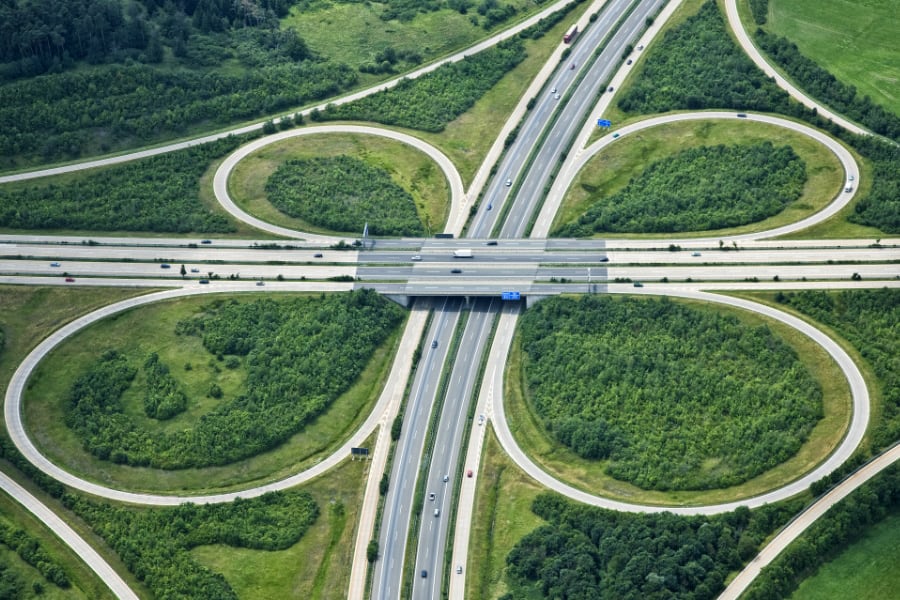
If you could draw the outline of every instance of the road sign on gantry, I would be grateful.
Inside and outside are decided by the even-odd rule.
[[[516,301],[520,300],[520,292],[516,291],[510,291],[506,292],[501,292],[501,299],[504,300]]]

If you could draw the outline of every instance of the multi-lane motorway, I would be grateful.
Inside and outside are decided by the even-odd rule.
[[[545,236],[562,194],[584,162],[614,139],[602,138],[589,148],[571,147],[572,139],[587,140],[585,124],[608,99],[607,82],[621,80],[622,56],[663,4],[663,0],[597,0],[589,12],[602,9],[592,24],[583,16],[580,36],[567,59],[544,71],[531,87],[539,90],[512,144],[500,158],[497,143],[484,165],[500,160],[493,179],[481,178],[467,191],[451,162],[432,146],[404,134],[361,126],[323,126],[315,132],[347,132],[392,137],[426,152],[444,171],[453,197],[447,231],[460,235],[474,199],[481,197],[464,240],[380,240],[366,251],[331,250],[338,237],[308,235],[265,224],[238,210],[226,194],[229,169],[251,150],[249,145],[225,161],[216,178],[216,197],[233,215],[270,233],[293,239],[274,248],[271,241],[98,238],[89,243],[80,237],[0,236],[0,282],[66,285],[125,285],[178,288],[101,310],[56,333],[23,362],[7,392],[6,417],[11,436],[32,462],[70,486],[105,497],[148,504],[174,504],[184,500],[177,496],[133,494],[82,481],[44,459],[30,443],[20,419],[21,392],[30,371],[43,354],[76,328],[129,305],[178,295],[220,291],[337,290],[366,285],[399,298],[419,298],[391,378],[393,389],[386,390],[369,419],[338,452],[309,470],[277,483],[240,492],[193,498],[200,502],[218,502],[296,485],[325,471],[396,412],[413,348],[425,324],[420,317],[429,302],[434,310],[403,408],[403,427],[393,457],[378,537],[381,556],[373,571],[371,598],[438,598],[448,594],[461,599],[466,572],[468,533],[481,444],[488,424],[493,423],[505,448],[519,464],[547,486],[586,502],[609,506],[609,502],[563,485],[522,457],[504,426],[502,398],[503,363],[517,312],[509,303],[499,324],[500,302],[477,298],[512,290],[535,296],[581,291],[680,295],[720,302],[702,289],[840,288],[900,284],[899,241],[759,241],[764,237],[799,229],[835,214],[853,196],[839,191],[825,210],[783,230],[717,238],[649,240],[566,240],[522,239],[526,232]],[[867,419],[867,399],[855,366],[838,349],[833,351],[854,387],[854,423],[838,450],[812,473],[764,497],[771,501],[795,492],[834,467],[854,449]],[[807,127],[785,122],[830,146],[848,174],[860,174],[852,156],[826,136]],[[617,132],[622,136],[684,118],[736,118],[730,113],[673,116],[631,124]],[[367,542],[377,501],[370,481],[358,543]],[[350,597],[362,598],[365,576],[364,553],[357,551]],[[257,140],[252,150],[287,136],[311,134],[312,127]],[[60,535],[74,547],[82,542],[59,526]],[[380,435],[376,455],[386,457],[387,436]],[[454,249],[473,249],[473,258],[453,258]],[[117,596],[134,597],[126,585],[115,582]],[[660,23],[642,36],[640,45],[649,44]],[[684,512],[714,512],[724,507],[692,507]],[[379,461],[374,461],[370,477],[380,480]],[[748,115],[748,120],[781,121],[770,116]],[[483,383],[477,384],[483,357],[487,366]],[[326,282],[336,276],[349,276],[354,282]],[[616,506],[624,510],[661,510],[637,506]],[[462,448],[468,430],[472,429],[468,449]],[[496,334],[488,356],[490,333]],[[821,339],[828,350],[836,343]]]

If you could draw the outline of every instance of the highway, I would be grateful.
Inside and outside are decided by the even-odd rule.
[[[663,2],[608,1],[597,19],[578,39],[571,56],[532,84],[541,91],[490,181],[485,174],[503,146],[497,141],[470,190],[465,190],[456,169],[441,152],[414,137],[374,127],[333,125],[282,132],[247,145],[228,158],[216,175],[216,198],[236,217],[271,234],[287,237],[294,248],[260,248],[271,240],[186,240],[182,238],[92,238],[94,246],[78,236],[0,235],[0,282],[33,285],[110,285],[175,288],[102,308],[60,329],[43,342],[20,364],[6,393],[5,418],[13,441],[32,463],[67,485],[102,497],[141,504],[170,505],[185,501],[182,495],[138,494],[79,479],[40,455],[21,424],[21,394],[32,368],[63,339],[90,323],[135,306],[184,295],[230,291],[338,291],[366,285],[388,294],[438,298],[404,407],[404,425],[394,453],[378,538],[382,555],[373,572],[372,598],[398,598],[405,585],[412,598],[442,598],[442,582],[449,581],[450,597],[462,598],[466,572],[468,533],[484,431],[491,423],[514,462],[548,487],[582,502],[628,511],[670,511],[688,514],[707,514],[784,499],[838,466],[855,449],[868,420],[868,395],[857,368],[837,344],[813,328],[779,311],[706,291],[758,289],[841,289],[900,285],[900,240],[882,240],[879,247],[865,240],[808,241],[762,240],[799,230],[834,215],[854,196],[837,191],[827,208],[801,222],[770,231],[722,237],[584,240],[543,240],[563,193],[584,163],[616,139],[606,135],[588,148],[568,147],[571,139],[586,140],[593,119],[612,97],[600,87],[623,78],[622,51]],[[797,328],[826,348],[844,370],[853,391],[853,422],[840,446],[817,468],[785,486],[755,498],[717,506],[649,507],[611,501],[561,483],[525,458],[506,427],[502,398],[504,365],[518,309],[508,302],[498,322],[499,302],[476,301],[464,308],[466,300],[452,297],[492,294],[511,288],[538,295],[587,291],[589,284],[601,292],[674,295],[761,312]],[[296,135],[334,132],[387,136],[426,152],[444,172],[451,190],[451,216],[444,231],[460,234],[473,200],[482,197],[466,234],[476,239],[377,240],[373,251],[335,251],[328,247],[345,237],[312,235],[263,223],[239,210],[227,195],[227,175],[239,159],[269,143]],[[322,474],[346,457],[350,449],[380,428],[355,552],[350,598],[363,598],[367,531],[373,531],[380,465],[386,464],[386,429],[399,409],[416,346],[424,329],[427,299],[418,299],[385,390],[365,424],[333,454],[310,469],[277,482],[237,492],[190,497],[194,502],[221,502],[291,487]],[[814,129],[782,119],[752,114],[747,118],[799,130],[831,148],[849,174],[859,175],[859,168],[844,147]],[[678,120],[705,118],[736,119],[733,112],[670,115],[636,122],[617,131],[621,137]],[[594,49],[633,4],[633,11],[594,60]],[[452,546],[447,544],[455,489],[461,497]],[[470,410],[487,418],[476,422],[467,448],[462,447]],[[478,368],[495,324],[496,334],[479,387]],[[452,259],[452,251],[461,247],[475,248],[475,259]],[[130,590],[101,575],[121,598],[135,597]],[[54,525],[61,538],[76,548],[81,538]],[[433,418],[436,423],[433,451],[426,451],[426,434]],[[241,280],[215,279],[205,286],[197,281],[211,272],[224,278],[239,274]],[[562,165],[542,206],[551,170]],[[418,539],[409,538],[409,523],[418,518]],[[322,281],[335,276],[352,276],[357,282]],[[144,155],[137,153],[100,162],[118,162]],[[648,45],[661,22],[640,39]],[[13,176],[20,179],[46,175],[47,171]],[[93,557],[98,574],[109,566]],[[188,280],[178,277],[181,263],[188,269]],[[152,154],[184,146],[178,144],[148,152]],[[69,171],[92,166],[87,163],[62,168]],[[534,217],[533,239],[524,239]],[[627,280],[641,281],[645,287],[636,288]],[[431,411],[439,403],[442,411],[437,417]],[[63,273],[77,280],[65,283]]]

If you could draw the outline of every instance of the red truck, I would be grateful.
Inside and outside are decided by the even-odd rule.
[[[573,25],[571,29],[564,35],[563,40],[564,44],[568,44],[572,42],[576,36],[578,32],[578,25]]]

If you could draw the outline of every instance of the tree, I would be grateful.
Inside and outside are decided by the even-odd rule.
[[[374,563],[379,557],[379,545],[378,541],[373,539],[369,543],[367,547],[367,559],[369,563]]]
[[[182,264],[180,269],[180,273],[183,279],[186,276],[187,272],[186,268],[184,264]]]

